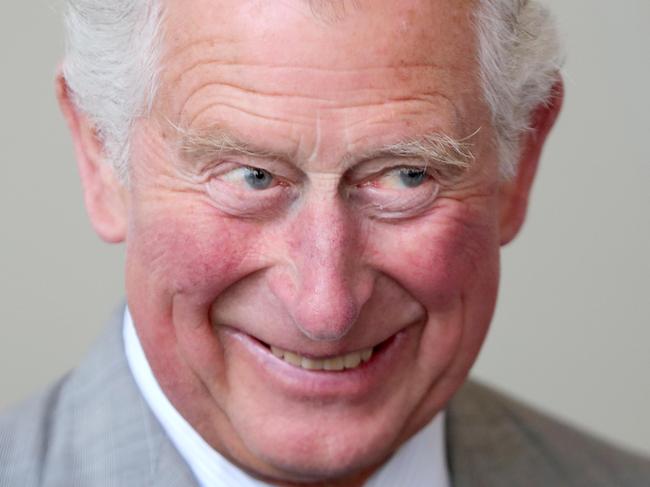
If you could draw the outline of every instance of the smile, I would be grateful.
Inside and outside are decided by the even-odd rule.
[[[374,347],[370,347],[362,350],[325,358],[312,358],[301,355],[297,353],[286,351],[274,346],[270,346],[270,350],[275,356],[296,367],[308,370],[340,371],[348,369],[356,369],[362,364],[369,361],[373,354]]]
[[[216,327],[220,342],[228,353],[226,357],[229,366],[239,377],[253,373],[262,384],[277,395],[292,397],[298,401],[318,399],[323,400],[366,400],[373,391],[379,391],[386,387],[388,377],[397,377],[409,368],[416,350],[422,326],[421,321],[401,328],[395,333],[374,344],[359,344],[360,348],[344,350],[342,345],[331,344],[329,351],[315,347],[307,350],[279,344],[267,339],[244,332],[240,328],[222,325]]]

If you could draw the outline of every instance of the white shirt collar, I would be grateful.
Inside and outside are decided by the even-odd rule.
[[[129,310],[125,309],[123,335],[126,355],[130,370],[142,395],[174,445],[187,463],[202,487],[271,487],[270,485],[252,477],[229,461],[206,443],[203,439],[169,402],[154,377],[137,336]],[[411,487],[451,487],[447,467],[444,434],[444,412],[440,412],[429,424],[410,439],[366,482],[365,487],[393,487],[397,485],[405,485]]]

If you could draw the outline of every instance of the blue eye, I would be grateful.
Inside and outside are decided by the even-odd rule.
[[[258,190],[263,190],[269,188],[273,182],[273,175],[267,171],[257,168],[251,167],[247,167],[243,169],[245,172],[244,177],[248,185],[252,188]]]
[[[403,168],[399,169],[399,176],[400,180],[404,186],[411,188],[416,187],[422,184],[426,178],[426,170],[423,168],[416,168],[410,167],[408,168]]]

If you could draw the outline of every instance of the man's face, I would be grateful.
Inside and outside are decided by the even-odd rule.
[[[350,2],[344,12],[336,5],[315,15],[304,1],[168,0],[160,85],[152,116],[136,124],[128,194],[127,295],[137,330],[155,375],[173,404],[207,441],[232,460],[259,475],[289,481],[344,479],[374,467],[436,414],[462,382],[479,349],[493,311],[498,278],[499,216],[499,176],[491,142],[493,134],[478,82],[470,2],[429,0]],[[466,140],[475,156],[462,171],[425,156],[437,134]]]

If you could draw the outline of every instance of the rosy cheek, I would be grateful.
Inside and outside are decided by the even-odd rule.
[[[250,258],[258,231],[255,225],[225,218],[217,214],[213,208],[195,204],[169,211],[159,208],[135,219],[133,229],[136,233],[128,250],[127,279],[129,298],[136,305],[131,312],[137,322],[146,323],[142,338],[145,345],[149,344],[149,357],[161,367],[168,363],[186,363],[193,371],[199,371],[207,383],[218,384],[225,370],[221,347],[214,339],[209,317],[210,305],[227,288],[255,269],[259,263]],[[170,373],[170,378],[177,374],[177,370]],[[167,343],[167,348],[158,346]]]
[[[254,225],[227,218],[217,214],[213,208],[196,205],[183,210],[161,211],[145,215],[137,220],[134,230],[138,235],[130,240],[136,242],[129,250],[147,275],[143,276],[156,294],[163,292],[166,296],[180,295],[191,296],[195,303],[208,305],[225,288],[238,280],[246,271],[242,263],[251,252],[250,244],[254,244],[257,231]]]
[[[443,311],[449,306],[453,306],[461,293],[476,280],[492,277],[498,260],[495,226],[490,224],[485,214],[458,207],[442,208],[426,222],[416,220],[400,228],[386,229],[382,239],[380,255],[383,260],[382,268],[402,285],[420,302],[430,309]]]

